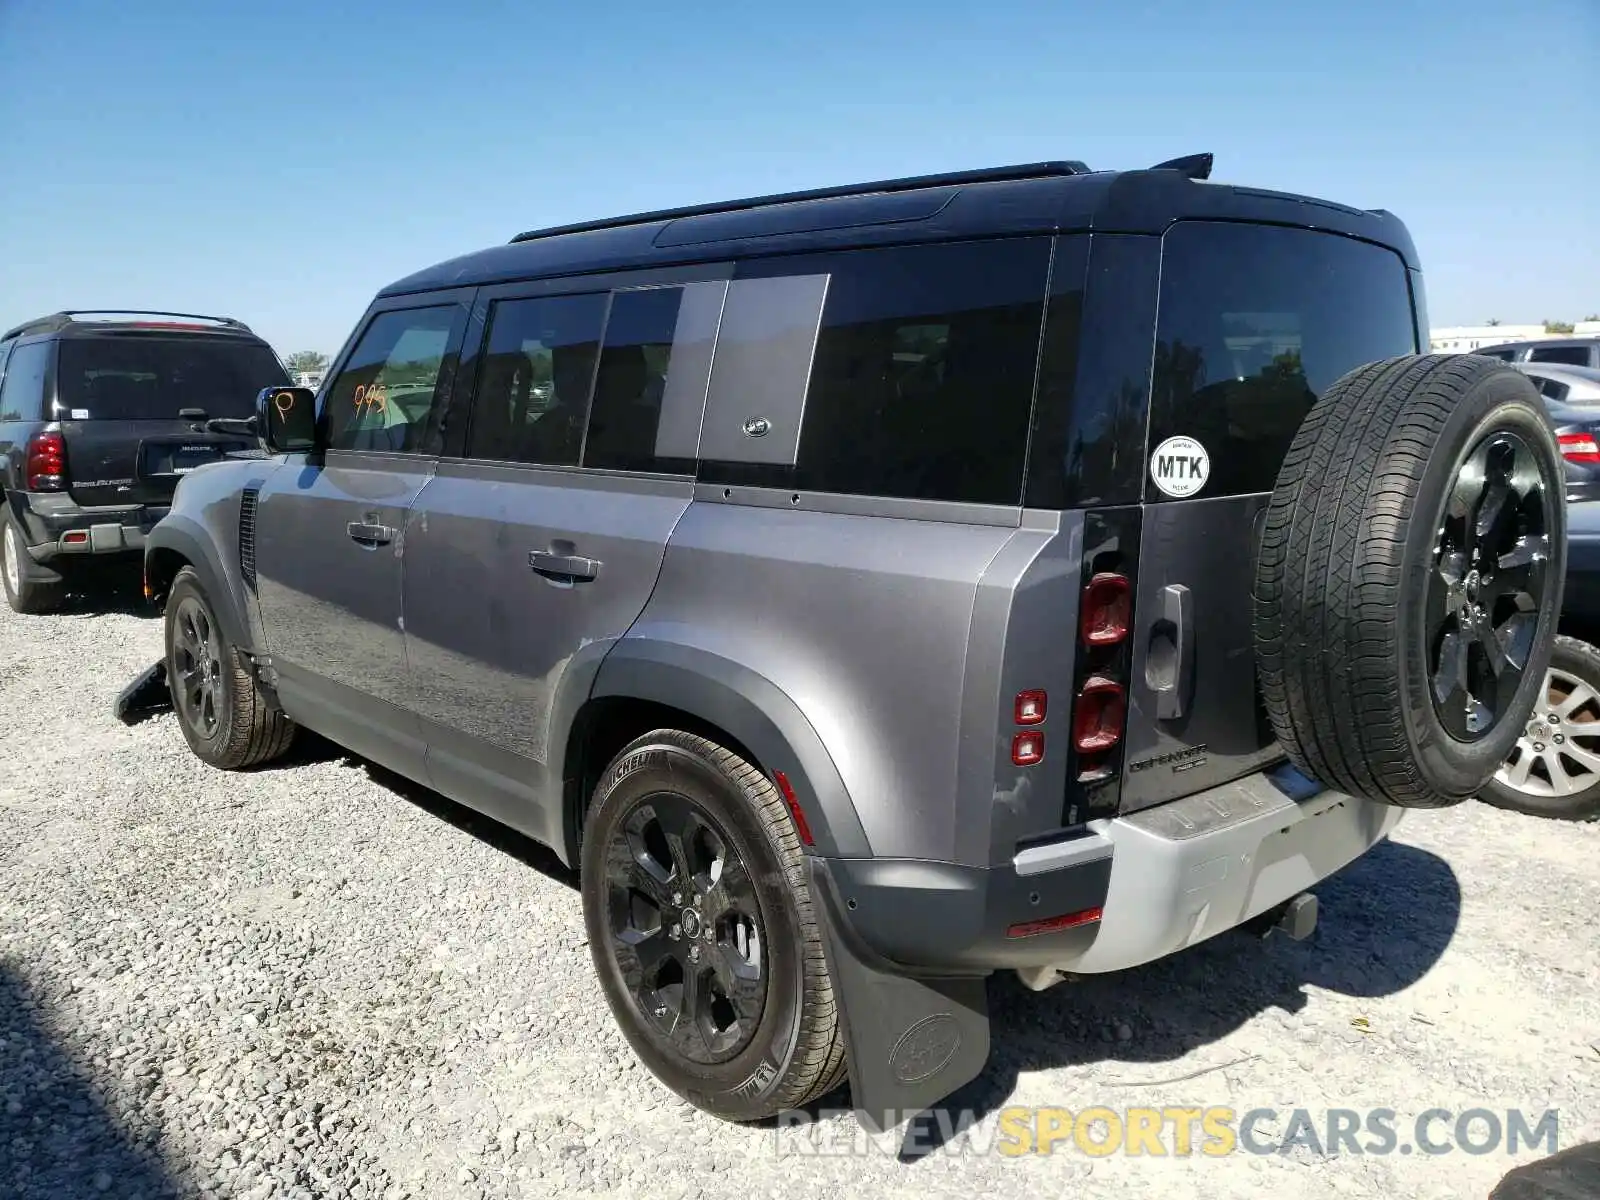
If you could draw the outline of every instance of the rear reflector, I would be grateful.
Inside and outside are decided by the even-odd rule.
[[[814,845],[814,839],[805,816],[800,806],[793,788],[784,772],[774,770],[773,778],[790,812],[798,834],[805,845],[810,846]]]
[[[1013,763],[1018,766],[1031,766],[1043,760],[1045,744],[1043,731],[1018,733],[1014,735],[1011,754]]]
[[[87,543],[89,539],[88,531],[70,531],[62,535],[62,543],[70,545],[78,545]]]
[[[1124,575],[1113,573],[1101,573],[1095,575],[1085,587],[1082,599],[1080,623],[1081,633],[1084,644],[1091,647],[1117,645],[1128,635],[1131,613],[1131,585]]]
[[[1047,705],[1047,693],[1042,690],[1030,690],[1017,693],[1014,705],[1014,720],[1017,725],[1026,726],[1041,724],[1046,719]]]
[[[1019,938],[1050,932],[1073,928],[1100,921],[1103,914],[1102,907],[1095,907],[1077,912],[1013,925],[1009,927],[1006,934],[1007,938]]]
[[[1120,741],[1126,712],[1124,687],[1113,680],[1097,676],[1087,681],[1080,692],[1074,709],[1073,730],[1074,745],[1080,753],[1091,754],[1111,749]]]
[[[1587,464],[1600,464],[1600,446],[1592,433],[1568,433],[1558,435],[1562,455],[1569,461]]]

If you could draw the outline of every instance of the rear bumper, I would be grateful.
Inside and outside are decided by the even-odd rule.
[[[151,529],[169,511],[167,506],[138,505],[134,506],[88,507],[77,505],[67,493],[15,493],[14,502],[33,560],[40,565],[71,558],[132,554],[140,552]]]
[[[912,974],[981,972],[1015,967],[1031,982],[1045,982],[1057,972],[1100,973],[1141,965],[1235,927],[1316,885],[1376,844],[1398,824],[1402,810],[1328,791],[1284,765],[1157,808],[1093,823],[1081,836],[1020,851],[1010,865],[985,869],[911,860],[813,859],[813,880],[840,931],[890,969]],[[1099,908],[1100,918],[1075,928],[1009,937],[1014,926]]]

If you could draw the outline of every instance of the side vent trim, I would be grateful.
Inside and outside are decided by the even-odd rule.
[[[242,577],[249,590],[254,594],[257,585],[255,543],[256,512],[259,488],[247,487],[241,493],[239,520],[239,563]]]

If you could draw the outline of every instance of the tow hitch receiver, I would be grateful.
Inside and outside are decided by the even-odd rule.
[[[1252,931],[1264,938],[1275,932],[1283,933],[1296,942],[1304,940],[1314,932],[1318,918],[1318,901],[1314,894],[1302,893],[1254,918],[1249,925]]]
[[[145,669],[117,696],[113,711],[120,722],[132,725],[171,708],[172,700],[167,678],[166,662],[162,660]]]

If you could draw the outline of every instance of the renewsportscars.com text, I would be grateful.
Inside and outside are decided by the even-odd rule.
[[[928,1154],[1024,1156],[1062,1153],[1089,1156],[1165,1157],[1310,1154],[1320,1156],[1554,1154],[1559,1148],[1559,1111],[1430,1108],[1409,1116],[1388,1108],[1277,1109],[1182,1106],[1078,1109],[1012,1106],[987,1115],[942,1109],[917,1116],[903,1129],[876,1136],[861,1126],[847,1110],[780,1114],[775,1134],[780,1156],[828,1156]]]

